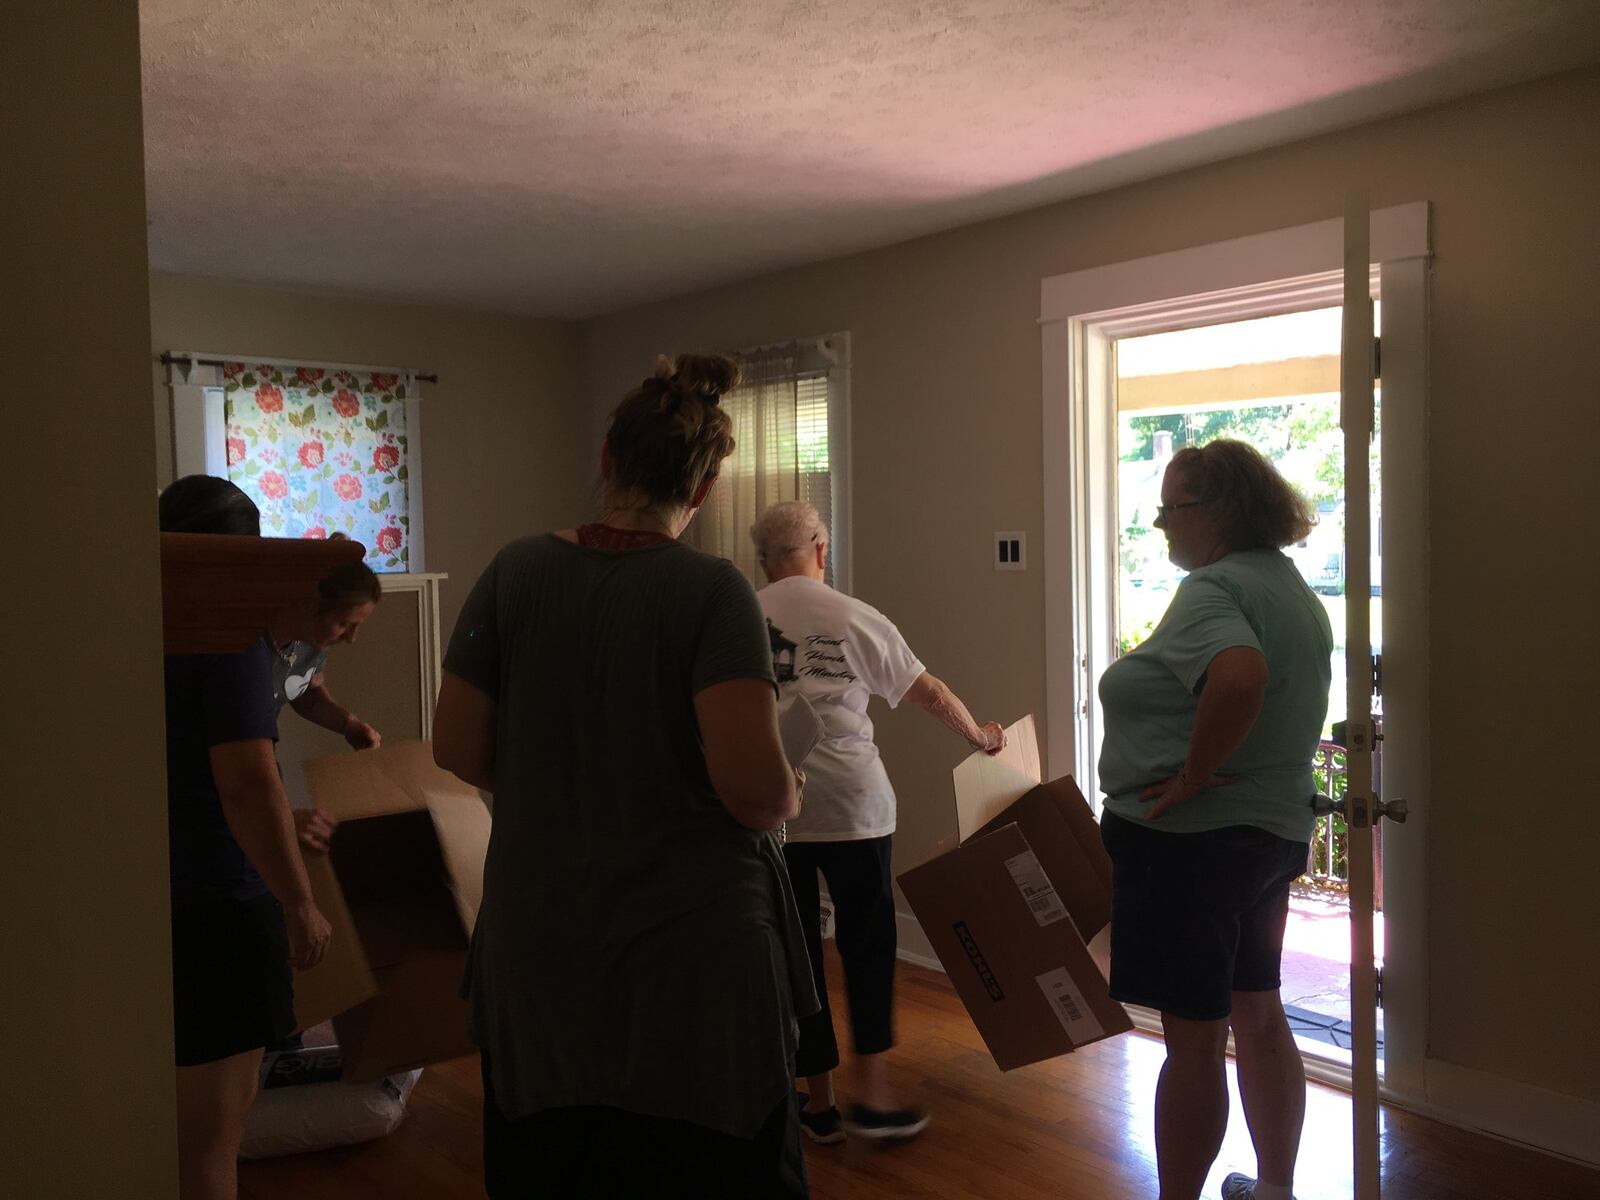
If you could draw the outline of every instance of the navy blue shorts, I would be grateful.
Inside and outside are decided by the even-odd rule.
[[[294,1029],[293,992],[288,940],[282,908],[270,894],[251,898],[205,897],[175,903],[171,910],[176,1064],[181,1067],[216,1061],[254,1049],[275,1047]]]
[[[1280,987],[1280,964],[1291,883],[1305,871],[1309,847],[1252,826],[1239,825],[1198,833],[1168,833],[1107,811],[1102,818],[1102,838],[1113,866],[1110,994],[1116,999],[1192,1020],[1218,1020],[1230,1016],[1234,991],[1274,991]]]

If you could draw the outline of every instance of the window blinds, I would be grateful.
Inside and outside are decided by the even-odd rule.
[[[722,467],[720,479],[684,537],[692,545],[734,561],[758,589],[766,583],[748,532],[761,513],[774,502],[799,499],[812,504],[831,531],[838,515],[830,440],[830,404],[839,381],[839,369],[811,341],[738,354],[742,370],[741,384],[721,400],[733,423],[736,449]],[[830,584],[835,582],[831,560],[825,577]]]

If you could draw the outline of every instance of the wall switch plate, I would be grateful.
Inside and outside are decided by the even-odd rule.
[[[1026,547],[1026,539],[1024,531],[1007,531],[995,533],[994,564],[996,570],[1007,571],[1025,571]]]

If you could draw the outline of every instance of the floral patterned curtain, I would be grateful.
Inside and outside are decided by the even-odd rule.
[[[320,368],[226,363],[224,369],[228,477],[251,496],[261,511],[263,535],[278,537],[325,538],[337,530],[366,546],[368,565],[378,572],[406,572],[409,558],[409,526],[405,383],[395,374]]]

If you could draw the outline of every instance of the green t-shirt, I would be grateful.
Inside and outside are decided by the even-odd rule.
[[[1198,832],[1234,825],[1252,825],[1293,841],[1308,841],[1314,824],[1312,762],[1326,717],[1331,673],[1332,636],[1327,613],[1286,555],[1276,550],[1236,552],[1187,575],[1150,638],[1107,668],[1098,687],[1105,731],[1098,771],[1107,809],[1127,819],[1143,820],[1150,807],[1137,799],[1146,786],[1176,774],[1185,761],[1206,670],[1220,651],[1245,645],[1263,652],[1270,679],[1262,710],[1246,739],[1218,772],[1234,782],[1202,791],[1151,824],[1164,832]]]

